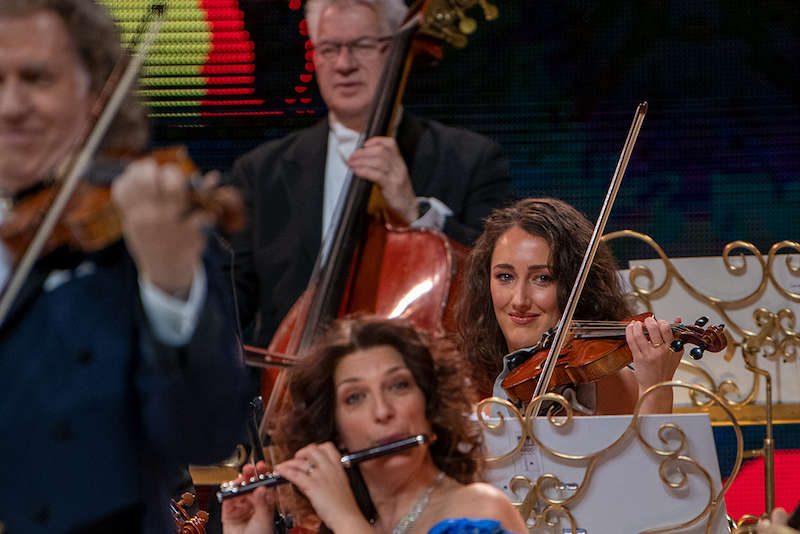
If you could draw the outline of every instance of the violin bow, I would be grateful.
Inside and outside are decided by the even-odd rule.
[[[642,124],[648,108],[647,102],[643,102],[638,105],[603,204],[599,213],[595,227],[574,284],[557,327],[548,355],[542,366],[542,370],[531,398],[537,398],[546,393],[564,344],[570,329],[565,326],[571,324],[572,319],[593,262],[614,202]],[[538,414],[541,400],[538,400],[530,413]]]
[[[58,192],[35,234],[31,242],[9,280],[0,300],[0,325],[4,322],[11,308],[55,226],[61,217],[68,203],[80,182],[127,93],[136,81],[141,67],[149,50],[155,41],[165,18],[166,3],[152,4],[146,22],[146,31],[140,40],[137,35],[138,45],[121,72],[115,67],[94,106],[96,120],[83,136],[82,143],[83,147],[70,161]]]

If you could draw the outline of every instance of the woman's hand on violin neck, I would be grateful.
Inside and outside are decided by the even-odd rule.
[[[223,501],[221,518],[224,534],[271,534],[273,530],[273,521],[275,510],[275,490],[261,487],[250,493],[243,494]],[[264,462],[260,462],[255,466],[248,464],[244,466],[242,472],[233,482],[238,484],[253,477],[257,474],[267,474],[267,469]]]
[[[371,532],[371,527],[362,515],[351,490],[348,479],[340,460],[341,454],[331,442],[320,444],[311,444],[299,450],[293,458],[276,466],[275,472],[289,480],[307,497],[320,519],[336,533],[350,533]]]
[[[131,163],[113,185],[112,194],[121,219],[125,241],[141,275],[160,289],[174,296],[185,298],[191,287],[195,270],[199,264],[206,244],[205,228],[209,223],[207,215],[202,212],[189,212],[189,193],[185,178],[175,165],[158,166],[151,158]]]
[[[674,338],[672,332],[670,324],[664,320],[655,320],[651,316],[642,321],[633,321],[626,326],[626,339],[631,351],[633,359],[634,375],[639,385],[639,395],[648,388],[658,383],[668,381],[672,379],[682,357],[683,350],[676,353],[671,349],[670,344]],[[641,407],[641,413],[657,413],[670,412],[672,404],[672,391],[666,387],[652,393]]]

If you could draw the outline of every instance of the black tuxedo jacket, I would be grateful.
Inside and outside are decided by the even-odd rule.
[[[174,532],[168,502],[179,466],[217,461],[230,453],[244,427],[247,403],[246,392],[247,373],[241,361],[229,290],[220,275],[219,257],[206,255],[207,293],[192,339],[183,347],[169,347],[159,342],[141,305],[137,270],[121,242],[105,250],[84,256],[55,254],[39,262],[28,279],[14,309],[0,328],[0,519],[9,533],[118,532]],[[57,269],[61,283],[42,284]]]
[[[248,228],[231,238],[234,251],[233,266],[241,321],[244,327],[255,323],[251,341],[262,346],[268,343],[281,320],[306,287],[321,244],[324,175],[329,127],[327,119],[313,126],[260,146],[238,159],[233,167],[232,182],[243,190],[246,200]],[[511,195],[511,185],[507,163],[498,144],[478,134],[418,118],[406,113],[398,128],[397,142],[410,174],[416,196],[434,197],[445,203],[454,213],[446,220],[444,231],[449,237],[469,245],[480,233],[483,220],[492,209],[508,202]]]

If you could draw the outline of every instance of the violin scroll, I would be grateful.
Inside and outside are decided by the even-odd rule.
[[[231,186],[203,188],[199,170],[188,154],[185,146],[175,146],[155,150],[149,154],[159,165],[174,164],[179,167],[183,175],[187,177],[192,209],[199,209],[211,215],[217,225],[228,234],[241,230],[245,224],[243,199],[240,192]]]
[[[191,493],[187,492],[182,494],[179,501],[171,501],[170,506],[177,534],[206,534],[205,526],[208,522],[209,514],[204,511],[198,511],[196,515],[192,515],[186,510],[194,504],[195,496]]]
[[[694,325],[675,325],[672,330],[676,337],[670,344],[670,347],[673,351],[678,352],[683,349],[684,345],[687,343],[697,345],[688,352],[693,359],[698,360],[702,358],[705,351],[719,352],[725,349],[727,345],[727,340],[724,335],[724,324],[703,328],[708,322],[708,317],[701,317],[696,320]]]

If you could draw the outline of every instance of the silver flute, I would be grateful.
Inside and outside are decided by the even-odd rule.
[[[399,452],[403,450],[422,445],[429,442],[429,437],[423,433],[355,452],[340,457],[340,462],[344,468],[349,468],[355,464],[381,456]],[[240,483],[233,483],[227,482],[221,485],[219,490],[216,494],[218,501],[221,502],[226,499],[250,492],[260,487],[271,487],[290,482],[286,478],[274,473],[258,475]]]

